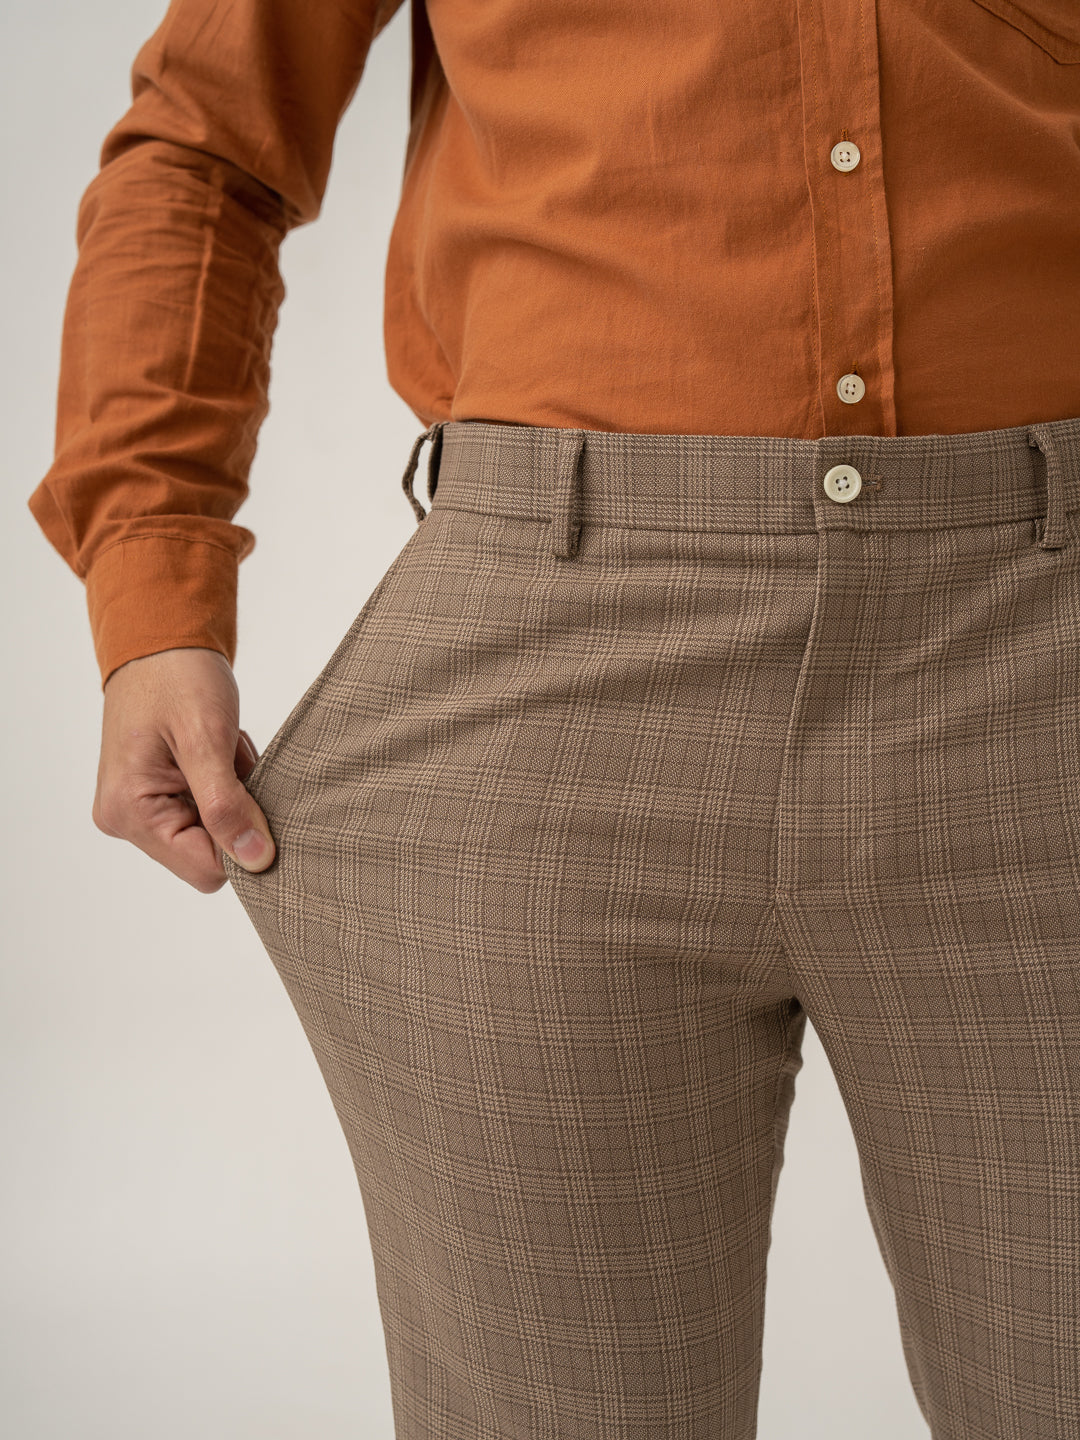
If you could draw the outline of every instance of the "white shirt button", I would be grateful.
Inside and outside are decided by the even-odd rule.
[[[858,147],[854,142],[845,140],[834,145],[830,153],[831,162],[838,171],[849,171],[853,169],[860,163],[861,153]]]
[[[826,494],[833,500],[839,503],[846,503],[854,499],[861,491],[862,481],[860,473],[852,465],[840,464],[830,468],[824,475],[823,482]]]
[[[842,376],[837,384],[837,392],[841,400],[849,404],[858,402],[864,396],[866,387],[861,377],[852,372]]]

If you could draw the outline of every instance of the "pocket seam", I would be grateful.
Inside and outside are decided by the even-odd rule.
[[[334,648],[278,726],[243,782],[247,789],[261,780],[263,772],[317,698],[317,690],[324,681],[331,666],[339,661],[345,651],[355,645],[360,633],[371,620],[382,597],[403,563],[407,553],[413,550],[420,534],[430,519],[430,512],[428,517],[419,522],[404,544],[389,563]]]
[[[974,0],[980,7],[1021,33],[1056,62],[1062,64],[1080,64],[1080,40],[1075,40],[1051,28],[1030,12],[1009,0]]]

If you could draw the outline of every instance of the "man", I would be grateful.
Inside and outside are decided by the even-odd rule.
[[[320,673],[257,760],[240,727],[234,678],[236,572],[254,537],[235,523],[266,398],[282,236],[319,214],[336,128],[392,3],[176,0],[135,61],[132,107],[111,131],[80,211],[80,251],[65,323],[56,460],[30,500],[44,533],[84,579],[106,700],[95,821],[207,892],[230,880],[293,998],[336,1105],[365,1199],[399,1436],[754,1436],[769,1226],[806,1017],[820,1034],[849,1112],[915,1393],[935,1440],[1080,1433],[1080,749],[1080,520],[1080,19],[1067,0],[798,0],[798,4],[569,7],[523,0],[413,5],[412,128],[386,273],[389,379],[424,424],[402,479],[419,524]],[[428,510],[411,488],[426,438]]]

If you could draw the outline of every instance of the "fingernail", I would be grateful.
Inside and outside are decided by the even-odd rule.
[[[265,852],[266,847],[264,839],[260,832],[253,828],[249,828],[235,839],[233,847],[235,857],[247,868],[258,862]]]

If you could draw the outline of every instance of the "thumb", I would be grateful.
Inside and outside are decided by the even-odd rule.
[[[276,845],[270,833],[268,822],[236,773],[234,758],[204,750],[198,755],[184,758],[180,761],[202,824],[215,844],[250,872],[259,872],[269,867],[276,855]],[[242,753],[238,737],[237,754]]]

